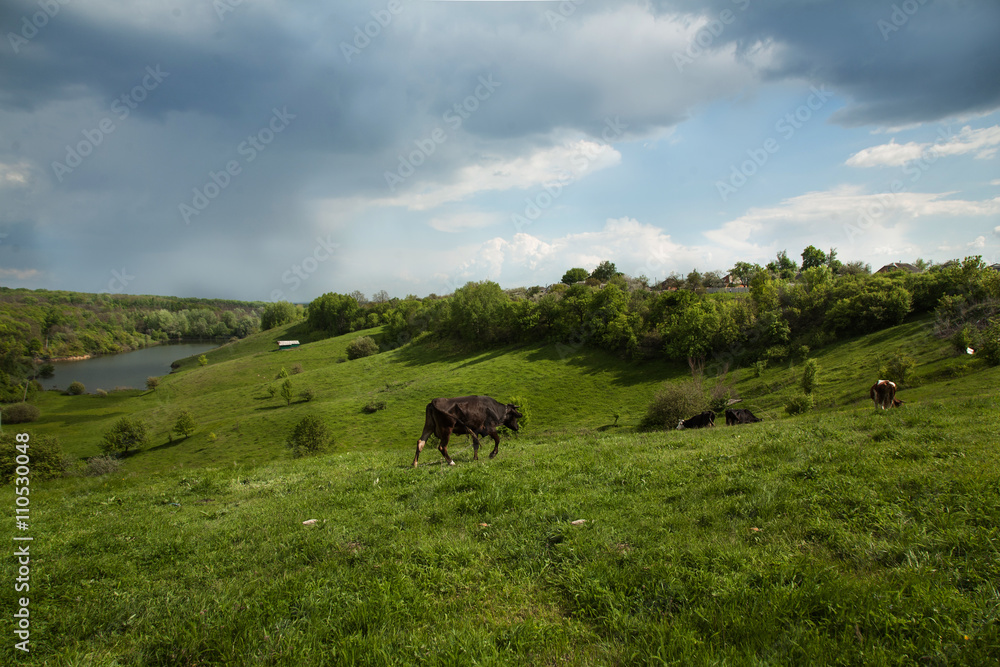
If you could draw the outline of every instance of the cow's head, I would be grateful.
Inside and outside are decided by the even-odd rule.
[[[523,414],[519,412],[518,406],[511,404],[507,404],[503,419],[503,425],[511,429],[512,431],[517,432],[519,428],[518,422],[518,418],[523,418]]]

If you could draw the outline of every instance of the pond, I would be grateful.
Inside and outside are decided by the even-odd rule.
[[[91,393],[98,389],[109,391],[117,387],[130,387],[138,389],[145,389],[146,378],[150,376],[161,376],[170,373],[172,362],[192,355],[199,354],[218,347],[218,343],[203,342],[199,343],[185,343],[163,344],[125,353],[99,356],[88,359],[73,361],[52,361],[55,370],[54,377],[39,380],[45,389],[57,388],[64,390],[75,380],[84,384],[86,392]]]

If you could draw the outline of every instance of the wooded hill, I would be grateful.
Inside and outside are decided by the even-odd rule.
[[[189,339],[219,339],[242,338],[258,330],[263,303],[225,300],[136,295],[93,294],[63,291],[33,290],[0,287],[0,401],[19,400],[23,393],[23,383],[39,373],[32,360],[117,353],[137,349],[158,341]]]

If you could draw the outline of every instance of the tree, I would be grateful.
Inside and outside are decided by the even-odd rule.
[[[82,383],[78,381],[74,381],[68,386],[67,393],[71,395],[82,395],[85,391],[85,387]]]
[[[286,301],[279,301],[266,305],[261,316],[261,329],[266,330],[294,321],[298,313],[294,305]]]
[[[137,451],[148,445],[148,427],[142,420],[126,416],[121,418],[104,434],[101,449],[106,453],[120,453],[126,455],[131,451]]]
[[[803,390],[805,394],[811,394],[817,384],[818,365],[814,359],[809,359],[804,362],[801,384]]]
[[[190,437],[196,429],[196,424],[191,414],[187,411],[182,411],[178,416],[173,427],[173,431],[184,438]]]
[[[607,260],[605,260],[598,265],[590,275],[590,277],[594,278],[603,283],[608,281],[618,274],[615,264]]]
[[[347,347],[346,351],[349,360],[352,360],[373,355],[379,353],[379,346],[370,336],[363,336],[352,341]]]
[[[570,268],[563,276],[561,280],[562,283],[569,285],[586,280],[589,275],[585,268]]]
[[[763,271],[761,265],[740,261],[739,260],[729,272],[735,282],[742,286],[747,286],[754,275],[758,272]]]
[[[788,257],[786,250],[777,252],[776,259],[768,263],[766,267],[768,271],[776,277],[781,279],[788,280],[794,278],[798,268],[795,262]]]
[[[509,297],[496,282],[488,281],[467,283],[464,287],[457,289],[452,297],[451,308],[450,326],[463,340],[487,345],[507,340],[510,336],[507,318],[507,308],[510,302]]]
[[[696,290],[702,287],[703,276],[697,269],[693,269],[688,275],[684,284],[685,289]]]
[[[836,248],[831,248],[826,257],[826,264],[834,274],[837,274],[843,266],[843,262],[837,259],[837,252]]]
[[[825,265],[827,261],[827,254],[812,245],[810,245],[802,251],[802,270]]]
[[[293,455],[297,457],[322,451],[328,445],[332,443],[333,439],[324,423],[317,416],[309,415],[298,422],[287,440],[287,445],[293,450]]]
[[[291,400],[293,396],[293,391],[292,384],[290,379],[286,379],[282,385],[280,391],[281,395],[286,401],[286,405],[290,405]]]
[[[350,332],[361,311],[358,303],[353,297],[336,293],[327,293],[311,301],[308,308],[307,322],[312,329],[323,331],[334,336]]]
[[[159,383],[159,378],[155,376],[149,376],[146,380],[146,386],[148,390],[153,391],[158,387]]]

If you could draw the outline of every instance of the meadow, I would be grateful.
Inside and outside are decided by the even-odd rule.
[[[211,352],[206,367],[189,358],[154,391],[72,397],[48,392],[38,400],[44,416],[25,431],[59,436],[65,452],[83,458],[99,453],[100,434],[121,414],[140,416],[151,424],[155,442],[110,475],[59,479],[32,485],[32,653],[16,654],[11,637],[0,649],[4,663],[64,665],[733,664],[995,664],[1000,658],[1000,472],[996,466],[999,369],[955,353],[918,321],[815,351],[820,372],[814,411],[788,418],[782,407],[799,389],[800,364],[782,363],[757,373],[735,368],[727,379],[764,423],[690,431],[639,432],[636,428],[657,386],[688,371],[664,362],[625,362],[597,351],[536,345],[479,352],[429,339],[369,358],[343,362],[347,343],[359,332],[276,353],[273,342],[291,332],[274,329]],[[469,393],[521,397],[531,416],[523,432],[502,442],[497,459],[475,462],[464,437],[449,447],[457,467],[444,466],[434,449],[425,450],[418,469],[409,466],[429,398]],[[876,412],[866,395],[879,359],[903,349],[918,362],[899,394],[903,408]],[[305,413],[323,416],[337,440],[323,455],[294,460],[283,445],[291,426]],[[288,378],[316,393],[309,402],[269,398],[265,388],[294,363],[303,368]],[[166,434],[179,409],[189,409],[200,426],[193,437],[169,441]],[[3,559],[3,581],[15,578],[13,559]],[[386,408],[370,414],[361,409],[373,399]]]

